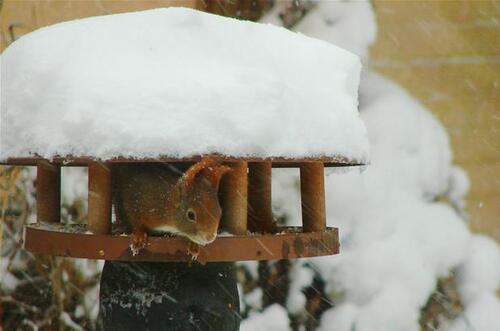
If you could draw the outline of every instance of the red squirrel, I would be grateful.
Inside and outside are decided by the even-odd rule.
[[[169,233],[182,236],[197,244],[204,245],[211,243],[215,240],[221,216],[221,209],[218,199],[218,191],[220,180],[225,173],[231,170],[229,166],[224,166],[209,158],[205,158],[189,167],[184,173],[172,164],[124,164],[114,166],[114,188],[113,199],[118,221],[129,224],[132,229],[132,251],[136,254],[138,250],[146,246],[148,233]]]

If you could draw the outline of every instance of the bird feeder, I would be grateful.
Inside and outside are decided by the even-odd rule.
[[[276,158],[237,158],[215,155],[211,157],[231,167],[232,171],[224,176],[220,188],[222,215],[220,226],[229,234],[221,235],[211,244],[200,247],[198,258],[200,262],[291,259],[296,258],[331,255],[339,253],[338,228],[326,227],[324,176],[324,167],[340,167],[360,165],[341,158],[296,159]],[[37,166],[37,223],[25,226],[24,247],[34,253],[80,258],[131,261],[188,261],[192,259],[189,253],[189,240],[171,236],[154,236],[149,238],[149,245],[134,256],[130,248],[131,238],[128,234],[113,235],[112,212],[112,187],[113,165],[137,162],[198,162],[202,157],[177,159],[169,157],[138,160],[119,158],[103,161],[87,158],[66,157],[47,160],[40,158],[11,158],[3,164]],[[271,188],[272,168],[299,168],[302,211],[302,227],[278,227],[273,223]],[[60,222],[61,166],[88,166],[88,224],[65,225]]]
[[[339,253],[338,229],[326,225],[324,168],[362,165],[368,154],[367,133],[357,111],[357,93],[361,64],[356,56],[338,47],[276,27],[220,17],[182,8],[169,8],[86,19],[42,29],[17,41],[2,54],[2,136],[0,140],[0,158],[6,165],[37,166],[37,222],[24,227],[24,247],[33,253],[106,260],[101,277],[100,303],[105,325],[127,329],[153,329],[150,323],[160,323],[156,329],[186,329],[183,323],[213,319],[210,325],[218,331],[227,320],[232,320],[230,330],[237,330],[239,303],[233,261],[290,259],[331,255]],[[231,168],[222,178],[217,194],[210,192],[221,204],[220,232],[214,241],[193,251],[190,240],[172,235],[150,236],[145,247],[135,248],[132,234],[124,233],[112,222],[113,182],[125,183],[127,179],[119,178],[119,166],[125,164],[166,163],[171,165],[201,162],[205,157]],[[302,227],[277,226],[273,218],[271,189],[273,168],[299,168],[302,215]],[[88,168],[88,215],[87,224],[61,224],[61,167],[83,166]],[[168,302],[138,303],[148,314],[132,316],[126,308],[135,305],[136,291],[145,291],[155,297],[160,293],[172,294],[181,305]],[[135,205],[135,197],[125,205],[139,211],[147,208]],[[163,203],[173,202],[159,193],[154,193]],[[191,265],[194,256],[201,264]],[[143,211],[160,210],[154,206]],[[208,329],[201,323],[196,329]],[[171,319],[163,317],[168,310]]]
[[[338,229],[326,227],[324,167],[352,166],[361,164],[367,153],[366,131],[358,116],[356,100],[360,68],[359,58],[337,47],[275,27],[229,19],[181,8],[170,8],[82,20],[56,28],[43,29],[21,39],[2,54],[3,82],[1,151],[6,155],[4,164],[37,166],[37,223],[25,226],[24,247],[35,253],[72,257],[124,261],[186,261],[192,259],[188,252],[189,240],[171,236],[150,237],[148,246],[135,256],[130,248],[131,236],[115,231],[112,222],[112,182],[114,165],[129,163],[193,163],[209,157],[232,168],[223,178],[219,190],[222,211],[221,228],[230,235],[221,235],[211,244],[200,247],[198,260],[202,262],[287,259],[338,254]],[[299,168],[302,211],[302,227],[278,227],[273,223],[271,188],[273,167]],[[88,168],[88,222],[84,225],[69,225],[60,223],[61,175],[60,167],[83,166]],[[253,40],[247,44],[227,42],[228,29],[236,40]],[[49,52],[44,40],[57,40]],[[122,50],[119,61],[110,49]],[[282,49],[299,50],[283,56]],[[101,24],[105,24],[108,34],[100,33]],[[139,38],[136,31],[149,31]],[[49,160],[38,155],[51,155]],[[128,145],[122,141],[134,141]]]

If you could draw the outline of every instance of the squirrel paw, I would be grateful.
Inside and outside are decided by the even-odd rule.
[[[191,260],[193,261],[197,260],[198,256],[200,252],[200,247],[198,244],[191,242],[190,241],[187,252],[190,256],[191,254]]]
[[[133,233],[132,238],[132,243],[130,244],[130,248],[132,252],[132,255],[135,256],[139,254],[140,250],[146,247],[147,245],[148,237],[146,232],[141,231],[137,231]]]

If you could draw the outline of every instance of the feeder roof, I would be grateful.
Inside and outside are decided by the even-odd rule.
[[[43,28],[22,37],[7,48],[1,56],[1,106],[0,159],[38,155],[46,158],[69,155],[109,159],[117,156],[139,158],[160,156],[183,157],[215,153],[236,157],[304,157],[337,156],[360,162],[368,161],[367,133],[357,111],[357,92],[361,65],[358,57],[339,47],[274,26],[231,19],[184,8],[169,8],[75,20]]]

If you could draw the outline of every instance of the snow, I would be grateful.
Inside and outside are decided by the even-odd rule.
[[[462,317],[442,327],[440,331],[463,331],[470,330],[481,331],[500,330],[500,301],[497,296],[496,292],[500,287],[500,247],[495,241],[482,235],[477,234],[472,236],[468,246],[467,255],[465,259],[457,271],[458,290],[465,306],[465,311]]]
[[[8,269],[10,260],[4,258],[0,258],[0,280],[1,288],[5,293],[9,293],[15,289],[18,285],[20,281],[17,277],[12,274]]]
[[[254,279],[258,279],[258,262],[256,261],[237,261],[236,264],[237,266],[241,266],[245,268],[245,270],[247,270],[253,278]]]
[[[251,308],[249,318],[242,321],[241,330],[289,330],[289,314],[304,314],[304,298],[301,290],[312,282],[313,272],[318,272],[327,283],[327,292],[335,306],[323,314],[320,323],[320,331],[372,331],[383,330],[400,331],[419,330],[418,320],[421,308],[435,289],[437,278],[456,274],[457,286],[465,308],[464,313],[454,321],[444,321],[440,331],[483,331],[500,330],[500,301],[495,294],[500,284],[500,250],[498,244],[483,236],[471,234],[463,220],[464,199],[470,186],[465,171],[453,164],[450,146],[445,129],[429,111],[402,88],[390,81],[368,70],[361,76],[360,97],[360,112],[372,148],[371,163],[364,172],[334,173],[326,177],[328,225],[340,228],[341,242],[341,255],[303,260],[292,263],[291,286],[286,309],[276,304],[262,309],[262,291],[258,288],[241,298],[241,302]],[[321,18],[316,25],[308,16],[295,28],[300,32],[337,43],[364,57],[377,29],[369,2],[319,2],[310,14]],[[286,215],[288,224],[301,225],[300,195],[297,169],[273,169],[273,210],[278,215]],[[84,188],[78,189],[78,182],[84,182],[85,176],[75,173],[65,190],[72,200],[85,193]],[[238,262],[249,270],[254,279],[258,277],[258,262]],[[274,62],[272,71],[283,69],[279,60]],[[95,305],[95,300],[88,300],[87,306]],[[452,205],[442,201],[445,196]]]
[[[492,293],[484,293],[468,302],[467,303],[465,313],[450,324],[445,326],[439,330],[441,331],[489,331],[500,330],[500,299]]]
[[[353,321],[359,310],[356,305],[349,303],[343,303],[338,305],[335,310],[331,309],[325,312],[322,317],[321,322],[318,329],[320,331],[328,331],[332,330],[332,327],[335,326],[335,330],[350,330],[353,323]]]
[[[73,321],[70,315],[66,312],[61,312],[60,317],[60,322],[66,327],[72,330],[79,331],[84,331],[84,328],[79,325]]]
[[[349,1],[335,1],[309,0],[308,2],[312,3],[312,7],[293,29],[312,37],[320,39],[341,47],[359,56],[365,60],[368,56],[368,47],[375,41],[377,32],[377,27],[374,13],[369,2],[365,0]],[[290,1],[278,1],[273,8],[261,20],[261,22],[277,25],[281,25],[280,13],[284,11],[290,5]]]
[[[333,174],[325,178],[327,198],[327,225],[340,227],[342,253],[335,257],[316,258],[309,261],[327,282],[327,291],[330,296],[343,298],[340,303],[325,314],[325,318],[339,317],[347,327],[342,328],[336,324],[338,330],[398,330],[418,330],[418,319],[420,311],[435,287],[437,277],[447,276],[450,270],[458,266],[466,257],[470,236],[465,224],[455,210],[445,203],[433,201],[447,192],[451,170],[451,154],[448,140],[443,128],[429,112],[402,89],[376,74],[367,72],[362,77],[360,111],[368,131],[372,148],[372,160],[370,166],[362,173]],[[297,187],[297,177],[288,172],[277,175],[273,183],[273,194],[276,201],[296,201],[300,199]],[[274,209],[286,213],[291,224],[300,224],[300,210],[291,202]],[[380,91],[372,95],[374,85]]]
[[[88,173],[86,167],[61,167],[61,197],[63,203],[71,204],[76,200],[80,199],[86,202],[88,194]]]
[[[307,35],[324,40],[348,50],[365,59],[368,55],[368,46],[375,41],[377,30],[374,13],[367,1],[329,1],[313,0],[315,7],[296,25],[295,30],[303,32]],[[364,25],[362,29],[359,28],[360,24]]]
[[[337,256],[308,259],[309,264],[318,271],[327,283],[327,293],[336,305],[323,314],[319,329],[340,331],[419,330],[420,311],[435,288],[437,278],[449,276],[452,270],[457,270],[458,285],[466,310],[449,331],[468,330],[497,330],[500,322],[500,300],[494,295],[500,284],[499,247],[492,241],[471,234],[463,220],[463,201],[469,187],[466,174],[458,167],[453,165],[450,145],[445,129],[425,107],[399,86],[375,73],[366,70],[361,76],[359,104],[361,117],[367,128],[371,149],[371,162],[364,172],[334,173],[325,178],[327,198],[327,221],[329,226],[339,227],[341,239],[341,254]],[[365,9],[371,10],[369,2],[353,2],[332,3],[331,6],[347,6],[337,24],[329,24],[327,19],[319,20],[308,19],[310,14],[320,18],[332,15],[329,1],[317,5],[294,30],[305,34],[342,44],[342,39],[354,41],[349,49],[364,56],[376,30]],[[273,170],[273,210],[278,215],[285,215],[289,225],[301,225],[300,197],[298,175],[295,170]],[[350,35],[363,35],[354,25],[345,29],[344,22],[367,22],[365,38],[356,39]],[[296,310],[302,305],[302,299],[296,294],[296,302],[287,306]],[[304,268],[303,262],[297,262],[293,268]],[[439,200],[446,196],[453,206]]]
[[[498,244],[491,239],[481,235],[474,235],[470,241],[467,252],[467,256],[464,262],[458,270],[459,291],[465,302],[471,302],[477,297],[489,293],[493,293],[500,287],[500,248]]]
[[[262,308],[262,301],[263,293],[262,289],[257,287],[249,293],[245,294],[244,300],[245,306],[249,306],[253,309],[257,310]]]
[[[462,217],[467,220],[468,216],[465,210],[466,204],[465,197],[468,192],[470,188],[470,182],[467,174],[461,167],[457,166],[453,166],[451,170],[450,180],[447,195],[449,200],[452,205]]]
[[[290,286],[289,293],[286,304],[287,311],[292,315],[296,315],[301,313],[304,309],[307,300],[303,291],[306,287],[311,285],[313,281],[314,275],[314,271],[311,269],[300,264],[300,262],[292,266],[292,270],[290,272]]]
[[[249,316],[249,317],[241,322],[240,331],[259,331],[263,330],[284,331],[289,331],[288,318],[287,311],[281,306],[277,304],[273,304],[265,309],[263,312]]]
[[[35,154],[48,158],[58,155],[91,156],[106,159],[117,156],[150,157],[161,155],[184,157],[200,154],[217,153],[234,156],[342,156],[363,162],[368,161],[368,147],[366,131],[357,113],[357,95],[360,67],[360,58],[342,48],[277,27],[216,16],[185,8],[169,8],[89,18],[57,24],[25,35],[6,49],[1,58],[1,158],[29,156]]]

